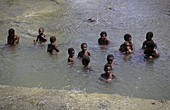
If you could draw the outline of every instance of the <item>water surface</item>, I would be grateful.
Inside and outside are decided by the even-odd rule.
[[[63,89],[89,93],[94,92],[100,93],[117,94],[132,97],[159,99],[170,99],[170,55],[170,41],[168,37],[170,36],[170,0],[135,0],[74,0],[66,0],[68,1],[60,0],[57,1],[53,0],[49,1],[45,0],[30,1],[22,0],[5,0],[0,2],[1,11],[0,26],[0,47],[1,45],[0,54],[0,84],[7,85],[30,87]],[[84,71],[80,60],[76,59],[76,64],[70,67],[67,63],[67,56],[68,58],[67,49],[72,46],[76,51],[76,56],[80,50],[80,46],[82,42],[86,42],[88,44],[88,48],[91,53],[91,66],[93,71],[88,72]],[[142,54],[141,47],[142,43],[145,39],[145,35],[148,31],[152,31],[155,34],[153,38],[158,45],[158,49],[161,53],[160,58],[153,61],[145,61]],[[39,27],[45,27],[45,32],[48,38],[53,35],[57,37],[58,47],[60,51],[58,55],[50,55],[46,52],[47,46],[49,42],[45,45],[34,47],[32,42],[37,36]],[[114,83],[104,83],[98,80],[99,76],[104,72],[103,68],[106,62],[106,56],[111,53],[115,56],[115,61],[118,65],[114,66],[114,72],[118,78],[112,82]],[[119,46],[123,41],[123,37],[126,33],[130,33],[132,35],[136,50],[134,54],[130,57],[123,56],[118,51]],[[14,28],[16,32],[21,38],[20,44],[15,47],[10,47],[6,46],[6,40],[7,32],[9,28]],[[109,48],[103,50],[97,45],[97,40],[101,31],[105,31],[108,33],[108,37],[112,43]],[[97,20],[94,22],[88,22],[89,18]]]

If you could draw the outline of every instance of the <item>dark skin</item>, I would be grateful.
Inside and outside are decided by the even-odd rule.
[[[160,54],[155,48],[154,50],[155,46],[155,43],[152,41],[148,41],[146,44],[146,46],[144,50],[145,57],[150,59],[154,58],[158,58],[160,55]]]
[[[105,75],[106,74],[109,76],[107,80],[106,78],[106,82],[112,82],[114,77],[114,74],[112,72],[112,68],[111,67],[107,67],[105,71]]]
[[[7,44],[11,46],[14,46],[19,43],[19,41],[20,37],[16,35],[15,34],[15,30],[14,29],[10,29],[8,32]]]
[[[129,45],[132,52],[131,53],[135,50],[134,44],[133,44],[131,36],[128,40]]]
[[[89,56],[83,56],[82,61],[82,63],[84,67],[84,69],[90,69],[90,60]]]
[[[98,40],[99,45],[108,45],[109,44],[109,40],[107,38],[106,34],[102,34],[100,38]]]
[[[74,58],[75,52],[73,50],[70,54],[69,52],[68,62],[72,64],[74,64]]]
[[[111,56],[107,58],[107,64],[113,65],[111,66],[117,65],[114,61],[114,57]]]
[[[87,45],[85,44],[84,43],[81,47],[82,51],[80,53],[79,51],[78,58],[82,58],[84,56],[90,56],[90,52],[88,51],[87,50]]]
[[[123,51],[123,54],[130,54],[134,52],[135,51],[135,47],[132,41],[132,38],[130,34],[125,34],[124,39],[126,41],[122,44],[121,45],[119,49],[122,53]]]
[[[102,73],[100,79],[106,82],[112,82],[115,77],[115,74],[112,73],[112,66],[110,64],[106,64],[104,68],[105,73],[103,75]]]
[[[51,44],[48,44],[47,52],[51,52],[49,53],[54,54],[60,51],[59,50],[57,47],[56,39],[53,35],[51,38],[50,36],[50,40]]]
[[[130,43],[127,41],[124,43],[126,47],[126,51],[122,53],[126,54],[130,54],[133,53]]]
[[[36,40],[34,40],[34,44],[36,45],[37,43],[41,43],[39,44],[46,42],[47,40],[44,33],[44,29],[42,28],[41,27],[38,31],[39,35],[38,35]]]

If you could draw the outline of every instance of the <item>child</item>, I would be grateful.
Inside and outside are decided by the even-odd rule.
[[[89,62],[90,64],[90,57],[88,56],[83,56],[82,60],[82,64],[84,67],[84,69],[91,69],[90,66]]]
[[[40,34],[38,35],[36,40],[34,40],[34,44],[38,44],[37,43],[41,44],[46,42],[47,41],[46,37],[44,33],[44,28],[39,28],[38,33]]]
[[[13,29],[9,29],[8,31],[7,44],[11,46],[14,46],[19,43],[19,41],[20,37],[16,35],[15,34],[15,30]]]
[[[74,56],[75,52],[73,48],[69,48],[68,51],[69,56],[68,59],[68,63],[73,64],[74,64]]]
[[[115,74],[112,73],[112,66],[110,64],[106,64],[104,67],[104,69],[105,73],[101,74],[101,75],[100,79],[106,82],[112,82],[115,77]]]
[[[134,49],[135,51],[134,45],[132,41],[132,38],[130,34],[125,34],[124,37],[125,42],[122,44],[121,45],[119,49],[123,54],[129,54],[133,53]]]
[[[147,42],[152,41],[154,42],[154,46],[155,50],[157,47],[156,43],[152,40],[153,36],[153,33],[152,32],[148,32],[146,35],[146,40],[143,42],[142,49],[145,49],[146,47]]]
[[[55,36],[51,36],[50,38],[50,42],[52,43],[48,44],[47,52],[52,53],[50,54],[55,54],[55,52],[59,52],[58,47],[57,49],[56,38]]]
[[[82,43],[81,46],[82,51],[79,52],[77,57],[80,58],[82,58],[84,56],[90,56],[90,53],[87,49],[87,43]]]
[[[109,64],[113,67],[115,65],[114,60],[114,56],[111,54],[110,53],[107,57],[107,64]]]
[[[98,40],[98,44],[101,45],[108,45],[109,44],[109,40],[107,38],[107,33],[104,31],[100,33],[100,38]]]
[[[160,54],[156,49],[153,48],[155,48],[155,44],[154,41],[148,41],[146,44],[146,46],[144,50],[145,58],[150,58],[148,59],[157,58],[161,55]]]

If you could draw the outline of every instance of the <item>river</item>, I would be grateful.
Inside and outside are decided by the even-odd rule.
[[[0,85],[7,85],[50,89],[69,90],[78,92],[95,93],[118,94],[125,96],[142,98],[147,99],[170,99],[170,44],[169,46],[170,40],[169,38],[170,34],[170,0],[89,0],[28,0],[1,0],[0,3],[0,35]],[[75,65],[71,66],[68,65],[67,60],[68,55],[66,50],[70,47],[72,47],[76,50],[75,58],[80,50],[80,46],[82,42],[86,42],[88,45],[88,49],[91,53],[91,62],[92,71],[88,72],[84,71],[81,61],[77,59]],[[153,39],[156,43],[161,54],[159,58],[152,61],[146,61],[143,57],[142,50],[140,49],[145,38],[146,32],[152,31],[154,35]],[[104,73],[103,69],[106,62],[106,56],[109,54],[114,54],[116,64],[113,70],[117,78],[111,83],[106,83],[99,81],[100,74]],[[135,44],[135,52],[131,57],[127,57],[119,53],[118,49],[123,40],[123,36],[127,33],[132,34],[132,39]],[[15,47],[9,47],[5,45],[6,43],[7,33],[9,28],[13,28],[16,30],[16,34],[20,36],[20,44]],[[38,34],[38,28],[44,27],[48,41],[46,45],[34,47],[33,42]],[[50,36],[56,36],[58,47],[60,51],[57,55],[49,55],[46,51]],[[101,49],[97,43],[98,38],[101,31],[106,31],[111,42],[111,45],[106,49]],[[89,22],[89,19],[94,19],[94,22]]]

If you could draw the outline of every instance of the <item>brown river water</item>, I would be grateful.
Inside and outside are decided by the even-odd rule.
[[[0,15],[0,85],[8,85],[24,87],[29,87],[50,89],[69,90],[78,92],[93,93],[119,94],[125,96],[149,99],[170,99],[170,29],[170,0],[57,0],[0,0],[0,7],[1,8]],[[66,50],[70,47],[73,47],[76,52],[76,57],[80,49],[81,42],[86,42],[88,45],[88,49],[91,53],[91,62],[92,71],[88,72],[83,70],[83,67],[80,60],[76,59],[75,65],[71,66],[68,65],[67,60],[68,55]],[[157,43],[158,49],[161,54],[159,58],[152,61],[147,61],[144,59],[142,50],[140,49],[145,38],[146,32],[152,31],[154,34],[153,40]],[[104,83],[99,80],[100,74],[104,73],[103,68],[106,63],[106,56],[109,54],[114,54],[116,65],[113,70],[117,78],[111,83]],[[123,40],[123,36],[127,33],[132,34],[132,39],[135,44],[135,51],[134,53],[130,58],[119,53],[118,49]],[[6,44],[7,33],[9,28],[13,28],[16,30],[16,34],[20,36],[20,44],[15,47],[8,47]],[[35,47],[32,42],[38,34],[38,27],[44,27],[46,36],[47,36],[48,40],[47,44]],[[60,51],[57,55],[49,55],[46,51],[50,36],[56,36],[58,47]],[[111,45],[106,49],[101,49],[97,43],[98,38],[101,31],[106,31],[111,42]],[[88,19],[94,19],[94,22],[89,22]]]

